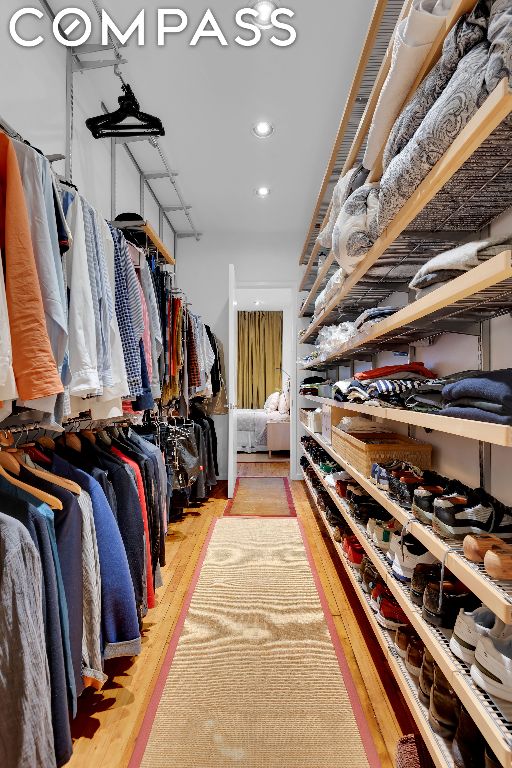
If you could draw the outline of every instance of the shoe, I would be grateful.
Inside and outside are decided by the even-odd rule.
[[[431,525],[433,514],[433,506],[435,499],[440,497],[445,493],[445,489],[439,485],[426,485],[422,483],[419,487],[414,490],[413,498],[411,506],[411,510],[415,518],[427,525]]]
[[[429,564],[435,562],[435,558],[419,541],[409,534],[403,538],[395,553],[392,568],[393,576],[398,580],[404,582],[410,582],[415,568],[419,563]]]
[[[362,570],[362,587],[363,591],[367,594],[371,594],[373,588],[379,579],[379,575],[377,570],[371,562]]]
[[[512,580],[512,545],[504,543],[500,543],[500,545],[494,545],[485,553],[484,562],[484,566],[486,571],[491,577],[501,581],[508,581]]]
[[[414,604],[419,606],[423,606],[423,597],[425,589],[428,583],[440,580],[442,567],[441,563],[435,562],[433,563],[421,563],[416,565],[414,569],[411,581],[411,599]],[[449,578],[447,571],[445,570],[446,577]]]
[[[430,693],[429,716],[429,721],[434,731],[444,738],[453,738],[458,725],[460,709],[460,704],[459,700],[445,676],[436,664],[434,667],[434,678]]]
[[[430,700],[430,692],[433,684],[434,674],[434,665],[435,663],[432,656],[426,647],[425,649],[422,664],[418,681],[418,692],[420,700],[425,706],[429,706]]]
[[[450,640],[450,649],[455,656],[470,666],[475,662],[475,650],[480,638],[488,636],[494,628],[496,621],[496,615],[483,605],[471,612],[467,612],[461,609],[455,623],[453,634]]]
[[[484,637],[479,640],[475,650],[475,660],[471,668],[471,676],[476,685],[494,697],[502,699],[508,702],[512,702],[512,639],[511,628],[506,635],[499,637]]]
[[[353,544],[358,544],[359,542],[358,538],[354,535],[350,533],[343,536],[342,545],[342,550],[345,556],[348,556],[349,547]]]
[[[408,624],[400,627],[396,630],[394,641],[394,644],[398,654],[402,659],[406,658],[408,646],[412,638],[418,638],[418,636],[412,625]],[[423,650],[422,652],[422,658],[423,656]]]
[[[376,615],[377,622],[383,627],[390,630],[395,630],[404,625],[408,625],[409,621],[407,617],[394,598],[395,597],[385,595],[380,597],[379,609]]]
[[[401,532],[396,531],[392,533],[390,538],[389,547],[386,553],[386,558],[388,562],[392,565],[394,561],[397,552],[400,548],[401,536]]]
[[[392,594],[389,589],[381,579],[375,585],[372,590],[370,594],[370,604],[372,609],[376,614],[379,610],[380,602],[383,597],[394,599]]]
[[[350,544],[347,550],[347,559],[350,566],[354,569],[360,570],[361,565],[362,561],[365,554],[364,550],[360,543],[356,540]]]
[[[441,594],[441,582],[430,582],[425,589],[422,612],[423,618],[432,625],[448,629],[453,629],[458,615],[461,609],[468,612],[472,611],[478,607],[481,601],[458,580],[449,581],[445,580],[442,584],[442,596]]]
[[[486,743],[481,733],[468,713],[461,704],[458,724],[452,746],[452,752],[454,760],[454,768],[483,768],[485,759],[485,751]]]
[[[439,497],[434,500],[433,509],[432,527],[437,534],[444,538],[463,538],[466,534],[490,533],[495,523],[495,510],[487,493],[481,489],[469,492],[464,496],[456,493]]]
[[[394,522],[389,523],[377,523],[374,530],[372,539],[375,546],[382,551],[387,552],[389,549],[391,538],[393,533],[396,529]]]
[[[503,543],[501,539],[492,534],[477,534],[475,535],[468,535],[464,538],[463,547],[465,557],[472,562],[479,563],[483,563],[486,552],[492,547]]]
[[[488,745],[486,745],[485,752],[485,768],[502,768],[501,764],[496,757]]]
[[[419,637],[412,637],[407,648],[405,660],[405,665],[408,671],[413,677],[418,678],[420,674],[422,665],[424,651],[425,647],[424,644]]]
[[[333,534],[333,538],[336,542],[340,543],[342,540],[342,534],[340,529],[337,525],[334,529]]]

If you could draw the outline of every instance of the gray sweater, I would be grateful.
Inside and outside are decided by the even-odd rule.
[[[18,521],[0,513],[0,765],[5,768],[56,768],[51,715],[49,671],[46,650],[42,608],[42,573],[39,555],[27,529]]]

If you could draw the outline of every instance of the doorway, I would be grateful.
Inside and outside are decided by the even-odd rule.
[[[291,288],[244,284],[236,287],[236,296],[232,321],[232,336],[230,362],[230,380],[234,389],[230,401],[233,405],[233,433],[230,448],[234,453],[229,463],[236,478],[259,477],[290,477],[295,459],[295,429],[294,418],[295,356],[294,319],[292,309],[293,296]]]

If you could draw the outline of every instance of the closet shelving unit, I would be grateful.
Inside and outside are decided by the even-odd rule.
[[[350,582],[362,605],[364,611],[388,662],[389,666],[405,700],[409,707],[418,728],[427,746],[437,768],[453,768],[454,764],[449,743],[433,731],[428,720],[428,708],[422,704],[417,695],[417,688],[414,679],[407,669],[403,660],[397,653],[393,640],[393,634],[379,625],[370,604],[369,597],[365,594],[342,553],[340,545],[335,541],[331,528],[327,522],[325,515],[317,505],[314,490],[303,472],[304,479],[311,501],[331,539]]]
[[[342,122],[300,259],[306,265],[301,285],[299,316],[310,320],[298,343],[312,344],[322,326],[357,318],[364,310],[378,305],[395,293],[407,292],[410,278],[400,275],[400,266],[407,265],[414,272],[433,256],[475,237],[512,204],[512,132],[511,128],[512,94],[506,79],[499,84],[345,282],[337,290],[318,317],[312,317],[314,301],[338,266],[332,254],[328,254],[318,270],[318,256],[326,251],[316,243],[316,234],[327,222],[329,208],[326,203],[339,176],[360,162],[379,94],[390,67],[394,32],[388,29],[388,47],[367,96],[366,107],[355,131]],[[450,332],[479,336],[482,367],[486,361],[485,335],[490,319],[512,311],[512,251],[504,247],[477,267],[400,310],[339,347],[325,360],[316,359],[302,367],[306,370],[332,370],[339,366],[352,367],[356,360],[372,360],[383,350],[405,351],[413,344]],[[385,558],[347,511],[345,505],[308,457],[322,483],[444,673],[504,768],[512,768],[512,708],[487,696],[472,684],[468,667],[451,654],[447,635],[426,623],[404,589],[392,576]],[[512,584],[491,579],[484,568],[465,559],[461,541],[440,539],[431,527],[426,527],[335,452],[330,443],[301,423],[302,428],[351,476],[481,600],[507,624],[512,624]],[[512,428],[503,426],[398,409],[338,402],[330,399],[309,396],[304,399],[331,410],[331,423],[347,414],[356,413],[478,441],[481,447],[481,475],[488,455],[483,444],[512,447]],[[416,686],[396,651],[389,633],[381,628],[338,543],[333,543],[389,662],[392,671],[438,768],[453,767],[450,745],[434,733],[428,722],[428,712],[418,699]],[[446,35],[461,16],[473,9],[476,0],[454,0],[452,10],[409,94],[404,98],[404,105],[439,58]],[[359,91],[372,47],[386,14],[381,3],[377,3],[344,114],[352,113],[355,91]],[[410,1],[387,10],[395,25],[410,11]],[[317,503],[307,476],[303,477],[331,539],[333,533]],[[368,179],[376,182],[382,174],[381,154]]]
[[[408,589],[394,578],[384,553],[379,550],[368,536],[364,527],[356,522],[348,511],[348,506],[326,482],[325,476],[314,463],[310,456],[304,451],[318,478],[378,571],[420,637],[438,664],[491,747],[505,767],[511,765],[510,742],[512,735],[512,726],[501,713],[497,703],[473,684],[467,665],[456,658],[451,652],[449,646],[450,632],[432,627],[424,620],[419,609],[410,600]],[[332,529],[327,520],[325,514],[316,504],[314,491],[305,473],[304,478],[324,526],[335,545],[338,554],[364,607],[370,610],[370,621],[384,650],[397,662],[392,669],[403,677],[405,666],[395,650],[391,635],[379,625],[358,580],[343,554],[341,547],[334,539]],[[433,732],[428,723],[427,709],[418,701],[414,687],[412,693],[408,689],[405,698],[414,704],[413,714],[438,766],[453,765],[448,744]],[[400,687],[410,689],[410,676],[409,672]]]

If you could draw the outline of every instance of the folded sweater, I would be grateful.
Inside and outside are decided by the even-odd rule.
[[[462,398],[468,398],[500,404],[507,408],[507,412],[512,413],[512,368],[489,372],[482,372],[447,385],[443,390],[443,398],[448,404],[452,401]]]
[[[496,414],[476,408],[460,407],[446,407],[441,410],[440,415],[450,417],[499,424],[506,426],[512,426],[512,414],[506,415]]]

